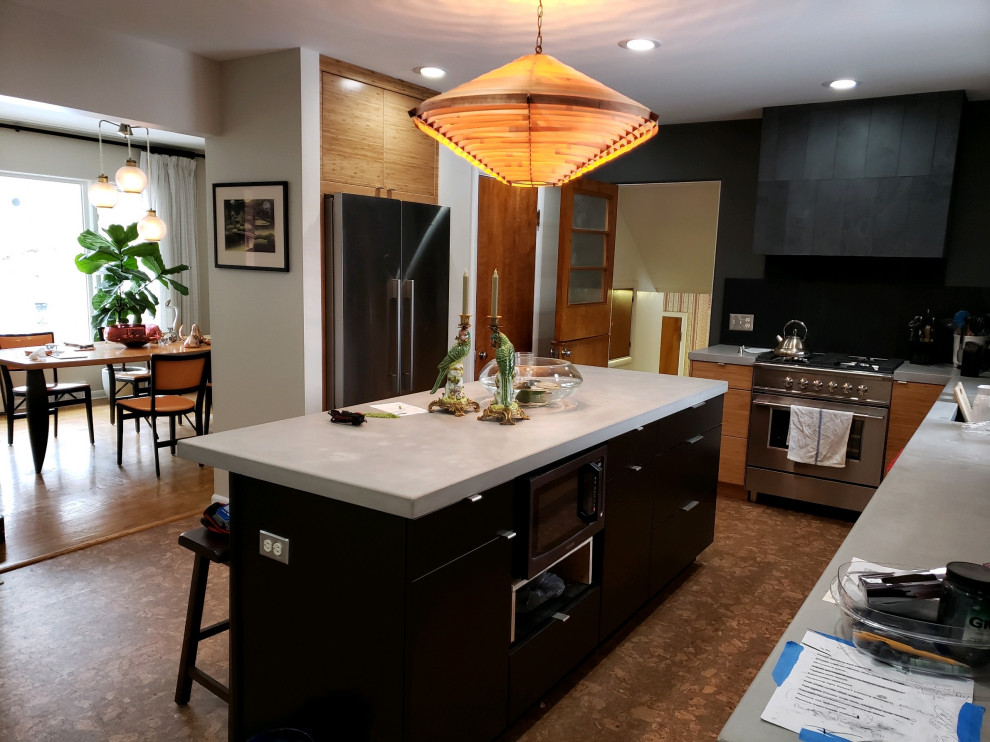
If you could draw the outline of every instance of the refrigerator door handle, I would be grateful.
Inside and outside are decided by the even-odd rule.
[[[402,282],[402,290],[405,309],[403,316],[403,322],[405,329],[404,357],[401,371],[403,379],[402,388],[402,393],[409,393],[413,391],[415,382],[414,375],[415,300],[415,280],[410,279]]]
[[[389,361],[388,371],[392,387],[395,394],[401,394],[399,368],[402,355],[402,342],[401,321],[402,317],[400,296],[401,290],[401,282],[398,278],[389,280],[389,302],[395,308],[389,311],[390,322],[388,331]]]

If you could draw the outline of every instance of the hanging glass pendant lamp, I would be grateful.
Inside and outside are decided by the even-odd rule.
[[[542,52],[542,0],[538,12],[538,32],[535,52],[423,102],[409,113],[417,127],[501,182],[518,186],[556,186],[571,181],[653,137],[658,132],[658,116],[646,107]]]
[[[118,200],[118,191],[115,185],[110,184],[104,170],[102,143],[102,130],[98,125],[98,132],[100,167],[101,173],[98,177],[97,181],[91,184],[88,189],[88,197],[93,206],[100,208],[111,208],[115,206]]]
[[[149,208],[146,215],[138,222],[137,227],[138,233],[141,238],[148,242],[158,242],[162,240],[166,233],[166,226],[164,221],[158,217],[153,206],[153,189],[149,187],[148,196]],[[150,179],[152,164],[152,160],[150,150],[150,131],[147,141],[147,165]]]
[[[124,137],[128,147],[128,156],[124,165],[116,171],[115,180],[119,191],[127,193],[142,193],[147,185],[147,178],[144,172],[138,167],[136,162],[131,155],[130,146],[130,138],[134,134],[129,124],[121,123],[118,130]]]

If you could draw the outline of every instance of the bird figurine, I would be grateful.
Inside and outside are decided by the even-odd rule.
[[[499,370],[498,376],[499,384],[497,401],[500,406],[509,407],[513,400],[513,388],[515,373],[515,357],[514,346],[504,333],[498,332],[498,345],[495,356],[496,364]]]
[[[470,335],[466,331],[458,332],[455,343],[450,348],[444,359],[438,364],[439,374],[431,390],[431,394],[436,392],[445,382],[449,372],[454,365],[460,364],[470,351]]]

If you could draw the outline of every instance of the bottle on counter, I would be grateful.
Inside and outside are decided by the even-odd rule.
[[[973,667],[983,667],[990,664],[990,567],[974,563],[956,561],[947,564],[939,605],[938,623],[960,629],[962,643],[954,653],[959,660]]]

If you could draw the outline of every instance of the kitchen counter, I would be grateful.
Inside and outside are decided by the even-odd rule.
[[[957,407],[952,396],[955,374],[878,489],[741,700],[719,736],[720,742],[794,742],[798,735],[759,719],[775,687],[771,674],[787,641],[799,642],[808,628],[832,634],[839,632],[840,608],[822,600],[840,566],[856,557],[870,561],[918,567],[936,567],[953,560],[990,563],[990,435],[964,431],[961,424],[951,421]],[[990,708],[990,680],[976,683],[974,703]],[[978,384],[987,382],[985,378],[961,378],[971,400]],[[990,742],[990,718],[984,718],[981,740]]]
[[[689,352],[689,359],[699,361],[737,365],[752,365],[757,356],[769,349],[743,350],[749,346],[727,345],[721,344]]]
[[[520,421],[513,427],[476,421],[477,414],[458,418],[442,413],[419,414],[392,419],[369,418],[361,427],[331,423],[326,412],[182,440],[178,445],[179,456],[235,473],[407,518],[418,518],[488,488],[726,392],[726,382],[623,370],[580,366],[584,382],[578,391],[555,407],[525,408],[532,419]],[[438,394],[418,393],[388,401],[425,409]],[[484,406],[491,397],[477,381],[467,384],[467,394]],[[349,409],[365,412],[377,411],[366,404]]]

